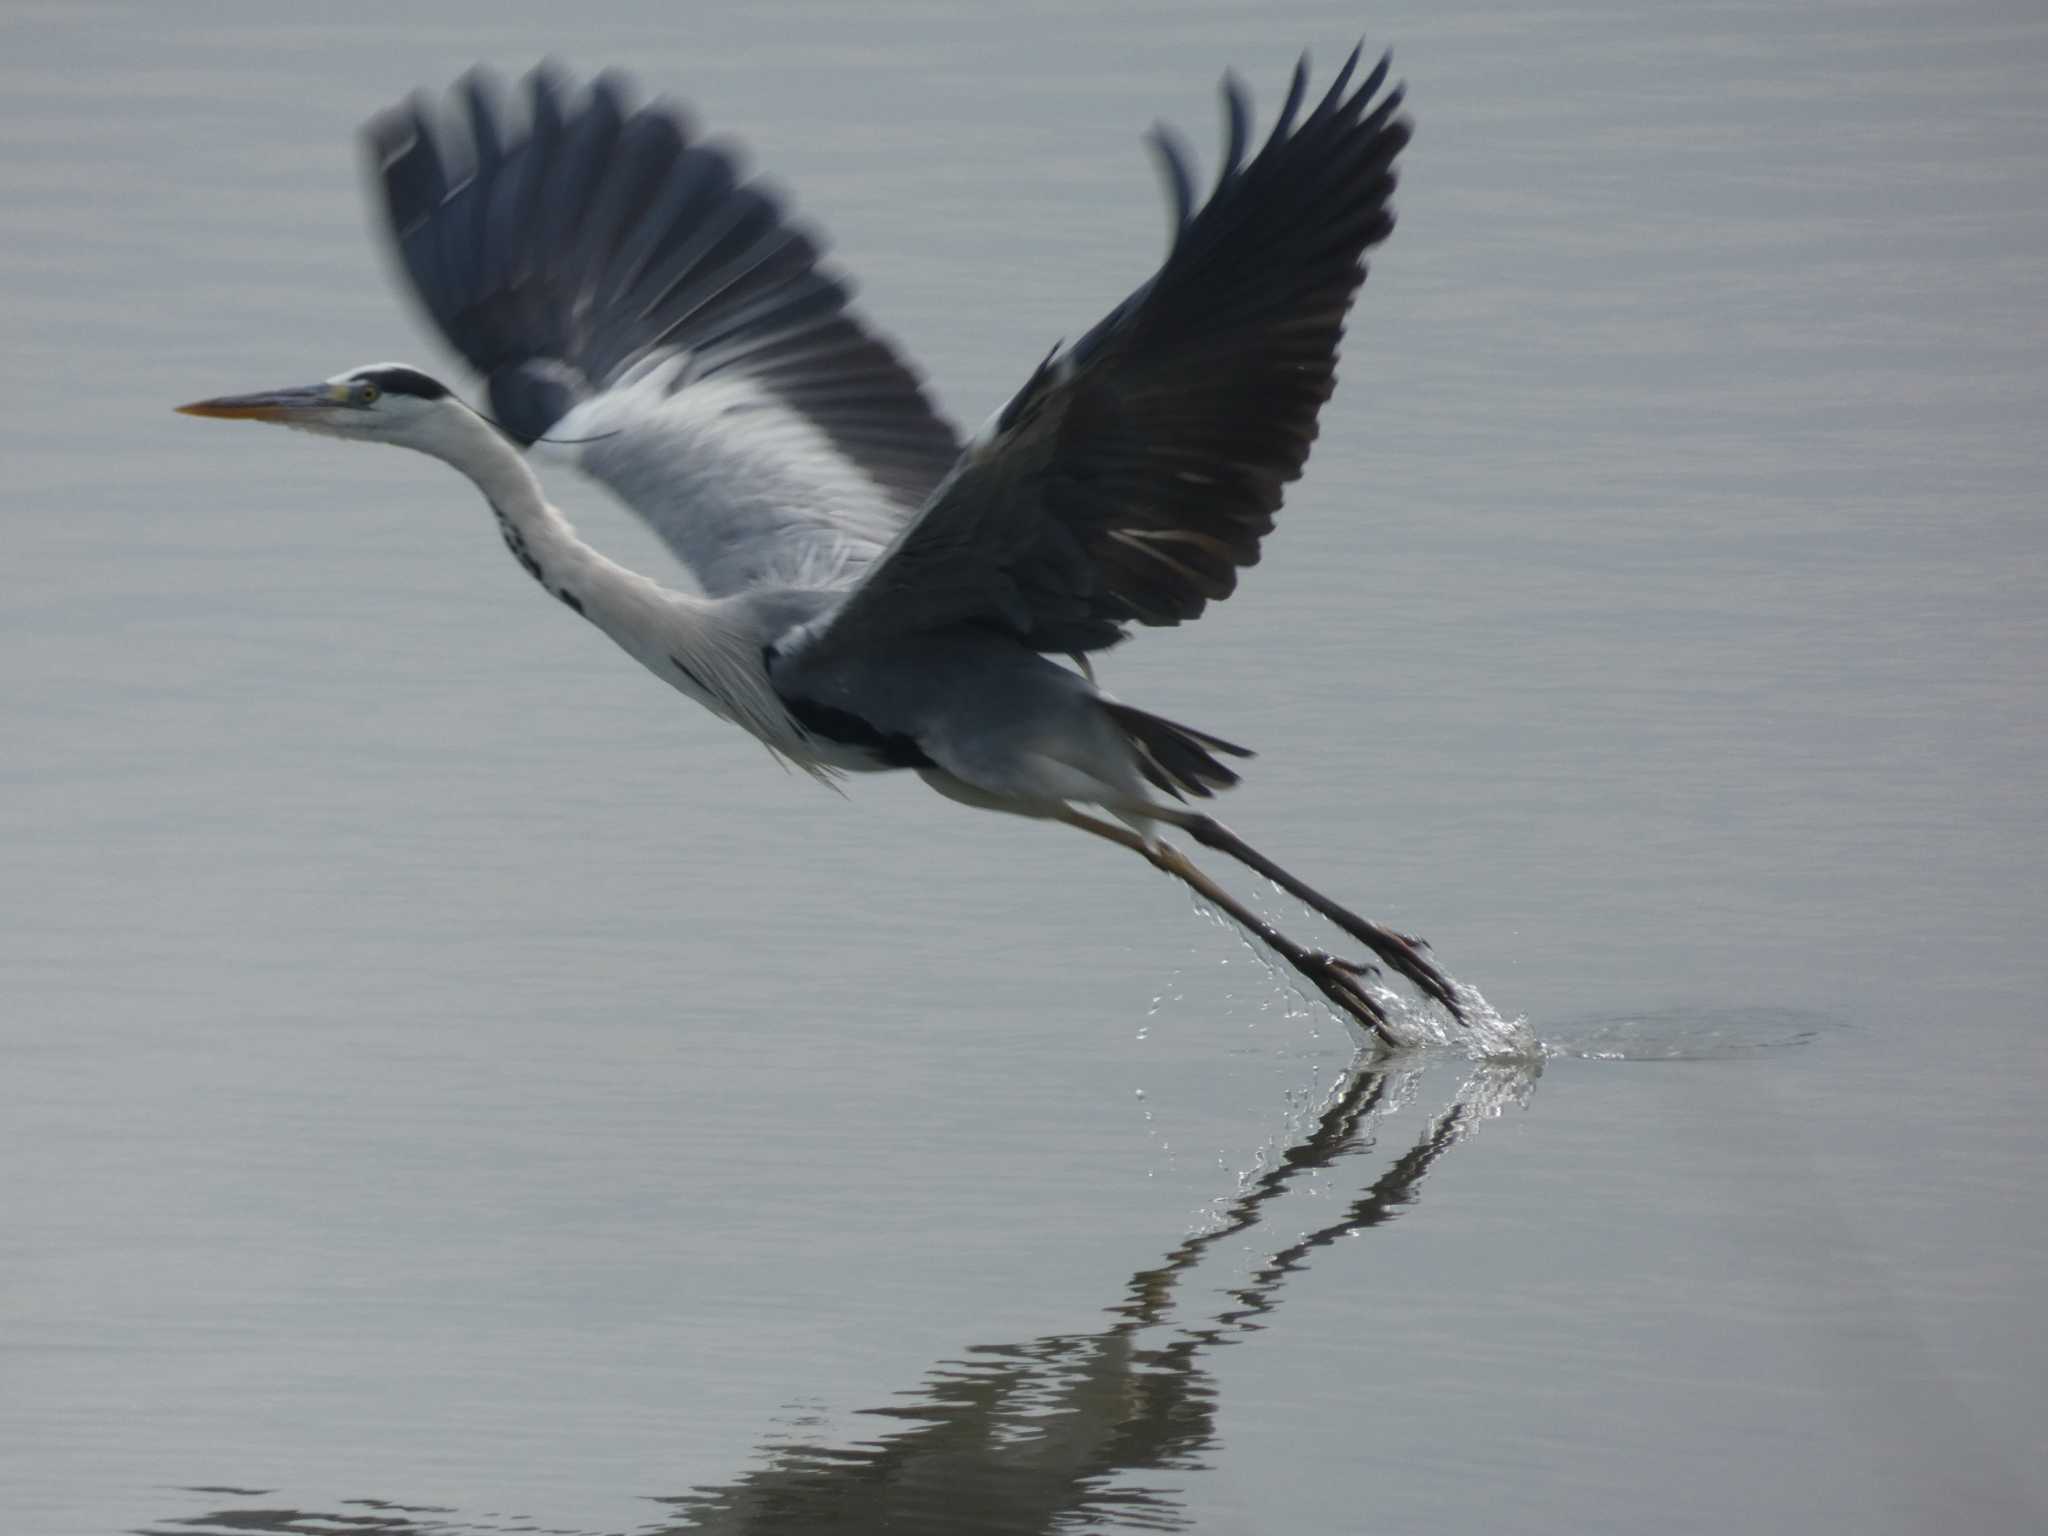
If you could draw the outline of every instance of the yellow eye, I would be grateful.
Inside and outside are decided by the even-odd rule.
[[[378,386],[373,383],[366,382],[361,385],[359,398],[364,405],[372,404],[378,400],[382,393]]]

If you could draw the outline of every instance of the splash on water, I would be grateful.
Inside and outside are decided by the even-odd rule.
[[[1381,1007],[1392,1046],[1312,992],[1302,978],[1232,919],[1196,896],[1192,903],[1200,916],[1235,936],[1269,981],[1280,986],[1267,992],[1259,1013],[1270,1012],[1273,997],[1280,997],[1283,1020],[1307,1022],[1311,1039],[1319,1039],[1323,1021],[1336,1017],[1362,1049],[1378,1054],[1435,1048],[1455,1051],[1475,1061],[1529,1062],[1542,1060],[1548,1050],[1524,1016],[1504,1017],[1474,986],[1452,980],[1466,1019],[1462,1026],[1438,1006],[1377,985],[1368,990]],[[1302,909],[1309,922],[1320,920]]]
[[[1452,980],[1466,1020],[1462,1025],[1437,1005],[1380,984],[1369,990],[1383,1011],[1392,1047],[1312,993],[1301,978],[1225,915],[1197,900],[1196,909],[1210,922],[1236,935],[1271,984],[1257,1013],[1269,1017],[1276,1006],[1286,1022],[1306,1021],[1312,1040],[1328,1018],[1337,1017],[1363,1051],[1375,1055],[1451,1051],[1479,1063],[1521,1064],[1561,1058],[1594,1061],[1666,1062],[1731,1060],[1806,1046],[1839,1021],[1811,1011],[1771,1007],[1661,1007],[1560,1020],[1540,1033],[1525,1015],[1504,1016],[1474,985]],[[1185,993],[1177,991],[1174,1002],[1185,1002]]]
[[[1372,995],[1382,1008],[1388,1031],[1403,1049],[1440,1048],[1459,1051],[1475,1062],[1521,1063],[1540,1062],[1549,1052],[1525,1016],[1505,1017],[1475,987],[1455,980],[1451,983],[1465,1016],[1462,1025],[1441,1008],[1409,998],[1386,987],[1374,987]]]

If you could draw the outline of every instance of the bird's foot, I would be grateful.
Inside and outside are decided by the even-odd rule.
[[[1383,1007],[1363,983],[1379,973],[1379,967],[1366,963],[1350,961],[1323,951],[1304,950],[1287,956],[1294,968],[1317,987],[1324,997],[1371,1032],[1385,1045],[1396,1048],[1402,1043],[1392,1032]]]
[[[1377,955],[1425,995],[1444,1006],[1460,1024],[1465,1022],[1462,1004],[1450,980],[1427,955],[1428,945],[1425,941],[1352,916],[1350,922],[1339,921],[1339,926],[1372,948]]]

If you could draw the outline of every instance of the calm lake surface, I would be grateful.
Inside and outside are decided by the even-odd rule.
[[[2037,4],[1044,5],[501,6],[10,5],[0,13],[0,455],[0,1255],[0,1526],[11,1532],[1625,1532],[2035,1530],[2048,1520],[2044,1004],[2048,335],[2048,17]],[[1327,73],[1362,28],[1397,47],[1419,132],[1309,472],[1236,600],[1103,660],[1120,695],[1260,748],[1229,819],[1313,880],[1413,932],[1542,1050],[1489,1065],[1447,1046],[1376,1064],[1168,880],[1081,837],[954,808],[907,778],[824,792],[654,682],[525,581],[470,489],[421,458],[173,417],[172,403],[400,358],[461,379],[397,294],[365,216],[354,130],[372,110],[484,59],[515,75],[544,53],[681,96],[791,191],[957,420],[971,426],[1153,268],[1165,220],[1137,135],[1164,116],[1213,156],[1216,75],[1234,65],[1270,114],[1304,44]],[[600,491],[555,468],[550,487],[598,544],[645,569],[673,569]]]

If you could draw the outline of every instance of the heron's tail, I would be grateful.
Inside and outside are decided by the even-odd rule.
[[[1140,770],[1150,783],[1178,799],[1190,795],[1202,798],[1239,783],[1239,775],[1213,755],[1218,752],[1241,758],[1254,756],[1251,750],[1214,736],[1117,702],[1102,700],[1104,707],[1134,748]]]

